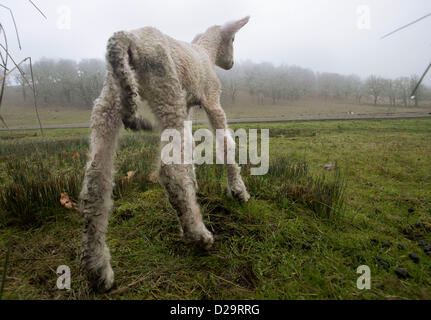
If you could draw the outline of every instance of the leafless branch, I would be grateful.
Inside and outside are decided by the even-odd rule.
[[[19,66],[25,62],[30,58],[28,57],[24,59],[13,67],[12,69],[8,70],[7,69],[6,77],[10,75],[13,72],[18,69],[19,71]],[[2,76],[0,79],[0,81],[2,81],[4,77]],[[28,84],[30,85],[27,80],[28,79],[25,79]],[[1,43],[0,45],[1,47]]]
[[[14,25],[15,31],[17,38],[18,43],[20,50],[22,49],[21,46],[21,44],[18,31],[15,19],[13,13],[11,9],[1,4],[0,3],[0,7],[2,7],[9,11]],[[3,31],[4,33],[4,30]]]
[[[416,93],[418,89],[423,81],[426,75],[431,68],[431,63],[430,63],[425,71],[417,84],[414,89],[411,95],[411,99],[415,99],[416,97]]]
[[[393,34],[410,26],[430,16],[431,16],[431,13],[428,14],[416,20],[401,27],[383,36],[381,39],[383,39]]]
[[[29,0],[29,1],[36,9],[46,20],[47,18],[43,12],[37,7],[38,6],[34,4],[32,0]]]
[[[28,57],[23,60],[19,63],[16,63],[12,56],[1,43],[0,45],[1,48],[6,51],[6,55],[10,58],[15,67],[12,69],[18,69],[21,75],[27,84],[31,87],[33,94],[34,106],[40,129],[42,136],[44,135],[43,129],[38,110],[37,99],[37,95],[33,72],[32,61],[31,57]],[[31,85],[27,78],[25,74],[25,73],[20,66],[23,63],[28,60],[29,61],[31,77]],[[5,81],[6,77],[5,78],[4,76],[3,81]],[[0,102],[1,104],[1,99]]]
[[[9,71],[6,66],[1,63],[0,62],[0,67],[4,68],[5,69],[7,70],[5,71]],[[0,78],[1,81],[3,79],[1,78]]]
[[[5,66],[3,76],[3,78],[1,82],[0,97],[0,110],[1,112],[2,100],[3,102],[4,93],[6,82],[7,67],[9,54],[8,51],[8,45],[7,36],[4,29],[2,24],[0,22],[0,29],[2,32],[4,40],[5,46],[3,47],[6,53],[6,55],[4,58],[0,51],[0,57],[4,66]],[[5,125],[7,129],[8,127],[3,118],[2,116],[1,120],[4,125]]]
[[[32,61],[31,57],[25,58],[20,63],[16,63],[9,51],[7,36],[2,24],[0,22],[0,37],[3,33],[3,39],[4,45],[0,43],[0,46],[4,51],[5,56],[0,50],[0,56],[1,64],[0,64],[3,69],[3,75],[0,79],[1,84],[0,95],[0,108],[1,108],[3,100],[6,83],[7,76],[11,74],[14,70],[18,69],[21,75],[27,84],[31,87],[33,94],[35,112],[37,117],[42,135],[43,136],[44,134],[38,110],[37,101],[37,96],[36,89],[33,72]],[[13,22],[18,43],[20,51],[21,49],[21,43],[18,30],[14,16],[12,10],[4,5],[0,4],[0,7],[5,9],[9,11]],[[29,61],[30,66],[31,80],[31,84],[28,80],[25,73],[20,66],[27,61]],[[48,18],[45,15],[38,7],[33,1],[29,0],[33,7],[46,19]],[[13,62],[14,66],[10,71],[8,68],[8,58]],[[9,129],[3,117],[0,114],[0,120],[7,129]]]
[[[414,20],[414,21],[403,26],[385,35],[380,39],[382,39],[386,38],[393,34],[406,28],[426,18],[431,16],[431,13],[429,13],[423,16],[418,19]],[[431,62],[416,85],[411,95],[411,99],[416,99],[416,93],[418,89],[423,81],[426,75],[431,68]]]

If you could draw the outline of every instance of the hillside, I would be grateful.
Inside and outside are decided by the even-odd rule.
[[[301,120],[325,118],[357,118],[362,116],[375,117],[384,117],[388,115],[409,116],[415,115],[422,116],[431,113],[431,102],[427,101],[422,103],[421,107],[407,106],[392,106],[381,104],[374,106],[369,100],[360,105],[349,99],[323,99],[315,97],[305,97],[295,101],[279,100],[274,104],[271,98],[263,98],[263,104],[259,104],[258,98],[244,91],[240,91],[237,95],[234,103],[224,96],[222,103],[229,119],[246,119],[252,121],[256,119]],[[85,126],[89,124],[91,110],[81,107],[62,105],[47,105],[41,104],[39,108],[40,117],[44,126],[59,126],[66,125]],[[38,125],[33,106],[28,103],[24,105],[16,105],[7,100],[1,112],[9,127],[14,128],[36,127]],[[206,116],[203,110],[196,108],[193,113],[193,120],[205,120]],[[147,105],[143,104],[140,108],[140,112],[148,118],[154,119]]]

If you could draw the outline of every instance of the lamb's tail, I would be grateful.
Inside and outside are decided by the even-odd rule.
[[[121,99],[123,104],[122,113],[122,120],[126,129],[130,129],[135,131],[142,130],[152,130],[153,126],[149,120],[142,118],[136,116],[138,91],[138,86],[133,69],[133,59],[138,57],[134,36],[130,33],[126,32],[117,32],[108,41],[106,58],[112,69],[113,75],[118,81],[121,90]]]

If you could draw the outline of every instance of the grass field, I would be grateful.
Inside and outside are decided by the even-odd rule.
[[[208,252],[204,252],[183,241],[179,236],[177,218],[159,185],[148,180],[157,151],[157,135],[123,133],[118,154],[115,199],[108,238],[118,289],[140,281],[126,290],[99,295],[91,293],[79,268],[79,256],[82,222],[79,212],[64,209],[59,205],[60,193],[65,191],[76,201],[80,187],[87,148],[88,129],[48,130],[45,140],[32,131],[8,133],[0,131],[0,275],[6,273],[2,299],[427,299],[431,299],[431,144],[431,119],[304,122],[240,125],[246,128],[270,128],[271,171],[263,178],[249,176],[244,168],[245,181],[253,198],[248,204],[240,204],[227,195],[223,167],[202,165],[197,171],[200,189],[199,198],[206,224],[217,236],[215,246]],[[56,287],[58,265],[69,265],[72,273],[72,290],[60,291]],[[371,290],[358,290],[356,268],[365,264],[371,268]],[[328,171],[323,168],[330,161],[338,168]],[[126,177],[128,171],[138,171],[129,181]],[[9,260],[5,263],[9,247]]]
[[[354,118],[363,116],[374,117],[384,117],[388,115],[410,116],[415,115],[420,116],[431,114],[431,101],[423,101],[419,107],[410,106],[406,107],[398,105],[394,107],[379,104],[375,106],[366,102],[360,104],[348,99],[330,99],[326,100],[310,97],[294,101],[281,100],[274,104],[270,98],[264,98],[264,105],[257,104],[257,98],[241,91],[238,95],[234,104],[227,98],[222,103],[229,119],[254,119],[277,118],[284,120],[301,120],[327,118],[341,119],[346,118]],[[59,106],[46,106],[42,105],[38,108],[43,126],[58,126],[65,125],[88,126],[91,113],[90,109]],[[10,105],[6,104],[2,107],[1,114],[10,128],[39,127],[33,106]],[[154,118],[148,107],[143,103],[139,110],[143,116],[151,120]],[[202,120],[207,119],[204,111],[196,108],[193,115],[193,120]],[[0,128],[4,127],[0,122]]]

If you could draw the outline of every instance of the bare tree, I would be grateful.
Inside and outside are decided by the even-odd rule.
[[[54,72],[55,78],[54,80],[59,90],[61,95],[68,104],[72,103],[72,98],[74,90],[76,89],[76,85],[78,81],[78,70],[76,61],[62,59],[57,62],[54,67],[55,67]]]
[[[410,78],[410,86],[409,91],[412,92],[416,87],[414,102],[415,107],[418,107],[420,102],[423,98],[424,92],[424,86],[420,81],[420,77],[416,75],[412,75]]]
[[[223,97],[229,99],[232,104],[235,104],[237,94],[240,88],[242,80],[242,70],[240,66],[234,68],[233,72],[229,73],[223,70],[218,69],[217,74],[222,84],[223,90]]]
[[[34,64],[33,68],[34,72],[34,78],[36,85],[38,89],[38,96],[40,96],[45,104],[47,104],[50,102],[50,98],[55,95],[55,91],[57,88],[57,84],[55,74],[55,61],[52,59],[43,58]]]
[[[79,62],[78,67],[78,75],[79,81],[78,88],[86,106],[91,107],[95,98],[99,95],[102,87],[106,72],[106,68],[105,64],[102,60],[98,59],[86,59]]]
[[[0,78],[0,108],[1,108],[4,96],[6,85],[10,80],[8,77],[16,70],[18,70],[23,78],[30,87],[32,91],[35,111],[42,135],[44,134],[42,124],[39,116],[38,109],[36,89],[32,65],[32,60],[30,56],[18,62],[14,58],[10,51],[8,39],[4,24],[0,21],[0,33],[1,37],[0,44],[0,69],[2,69],[2,75]],[[12,9],[0,3],[0,8],[9,11],[17,39],[19,49],[21,50],[22,48],[18,30],[14,15]],[[22,64],[28,61],[29,62],[30,70],[29,79],[31,79],[31,84],[22,68]],[[37,9],[40,14],[46,18],[46,17],[33,1],[29,0],[33,7]],[[0,113],[0,120],[7,129],[9,129],[4,119]],[[10,68],[9,64],[13,65]]]
[[[410,79],[407,77],[399,77],[401,78],[397,78],[394,82],[396,94],[396,97],[401,100],[404,106],[407,107],[408,105],[409,96],[411,91],[410,88]]]
[[[364,96],[366,96],[366,90],[365,86],[361,80],[359,76],[354,75],[350,75],[352,76],[349,76],[351,88],[352,92],[351,93],[352,97],[356,100],[358,104],[361,104],[361,101]]]
[[[372,95],[374,99],[374,105],[377,105],[378,99],[382,94],[384,91],[384,81],[385,80],[380,77],[373,75],[367,78],[365,84],[371,96]]]
[[[391,106],[395,106],[396,102],[396,91],[394,81],[390,79],[383,79],[383,89],[384,93],[388,99],[389,105]]]
[[[15,83],[18,84],[21,90],[22,96],[24,101],[28,100],[27,99],[27,90],[26,92],[27,83],[25,79],[21,73],[17,71],[13,73],[13,78]],[[23,68],[23,72],[28,73],[26,70],[29,68]]]

